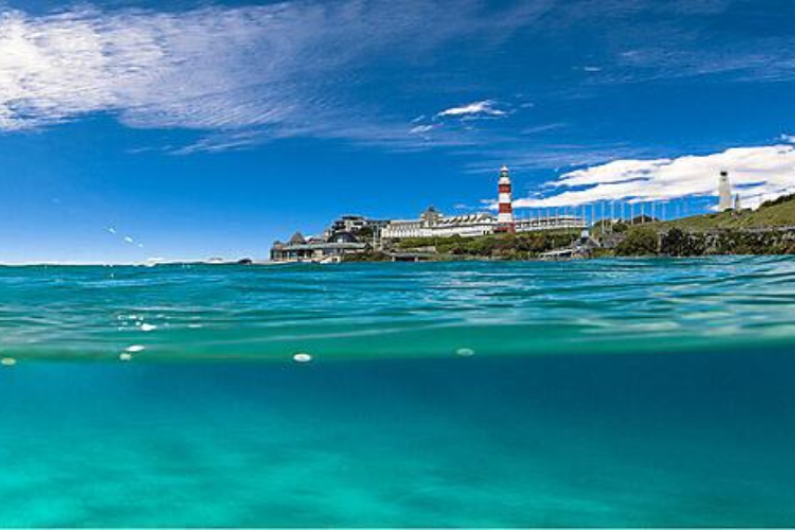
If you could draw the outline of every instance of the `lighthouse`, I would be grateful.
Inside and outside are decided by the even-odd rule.
[[[718,211],[723,212],[732,209],[732,191],[728,173],[727,171],[721,171],[719,180],[718,189],[719,200]]]
[[[505,165],[500,169],[499,188],[499,208],[497,232],[507,232],[514,233],[516,229],[513,213],[512,200],[512,188],[509,169]]]

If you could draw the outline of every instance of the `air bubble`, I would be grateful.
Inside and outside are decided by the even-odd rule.
[[[293,359],[295,362],[302,363],[308,363],[312,361],[313,359],[312,355],[311,355],[307,353],[297,353],[293,355]]]

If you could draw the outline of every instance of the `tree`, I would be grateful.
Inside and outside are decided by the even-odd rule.
[[[657,232],[650,228],[642,227],[644,228],[634,228],[628,231],[626,238],[616,247],[616,255],[621,256],[640,256],[655,255],[659,253],[659,240]]]

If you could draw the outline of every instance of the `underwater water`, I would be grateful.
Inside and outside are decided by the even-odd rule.
[[[20,267],[0,269],[0,470],[0,526],[793,526],[795,514],[795,261],[785,257],[737,257],[694,260],[600,260],[564,263],[471,263],[314,266]],[[311,363],[293,362],[298,351],[312,355]]]

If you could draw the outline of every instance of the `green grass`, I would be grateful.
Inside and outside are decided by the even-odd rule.
[[[737,212],[733,211],[688,217],[671,221],[650,224],[651,227],[663,229],[676,227],[689,231],[706,231],[720,229],[747,229],[795,226],[795,195],[788,195],[764,204],[757,211],[745,210]]]
[[[580,235],[578,230],[561,230],[544,232],[529,232],[517,234],[500,234],[466,238],[458,236],[430,238],[413,238],[401,240],[396,247],[400,250],[421,250],[433,248],[439,256],[454,256],[458,258],[474,257],[504,259],[526,259],[535,257],[544,252],[569,245]]]

